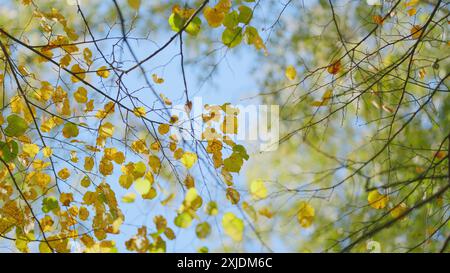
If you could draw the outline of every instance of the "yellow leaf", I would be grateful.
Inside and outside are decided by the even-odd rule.
[[[419,70],[419,75],[420,79],[424,80],[423,79],[425,78],[426,74],[426,70],[423,68]]]
[[[250,192],[252,195],[254,199],[264,199],[267,197],[268,193],[267,188],[266,188],[263,180],[259,179],[252,181],[250,185]]]
[[[229,201],[233,204],[237,204],[240,200],[240,196],[239,192],[234,189],[230,187],[226,189],[226,196]]]
[[[316,107],[325,106],[329,104],[329,102],[333,95],[333,90],[331,89],[327,89],[324,93],[321,101],[314,101],[309,105]]]
[[[103,78],[107,78],[109,77],[109,73],[110,73],[106,66],[103,66],[99,68],[96,73],[97,73],[97,75]]]
[[[314,107],[318,107],[327,105],[329,103],[326,101],[313,101],[310,105]]]
[[[160,169],[161,165],[160,159],[156,156],[152,155],[150,156],[149,157],[149,164],[153,171],[156,172]]]
[[[185,204],[188,206],[190,206],[197,198],[199,196],[196,189],[194,188],[190,188],[187,192],[185,198]]]
[[[164,206],[168,204],[170,202],[175,198],[175,194],[173,193],[170,194],[170,195],[165,198],[165,199],[161,201],[161,204]]]
[[[413,39],[419,39],[421,36],[423,31],[421,26],[419,25],[414,25],[411,29],[411,35]]]
[[[439,151],[435,153],[435,156],[436,158],[441,160],[442,159],[446,157],[448,155],[443,151]]]
[[[100,137],[104,138],[108,138],[113,136],[114,130],[115,129],[113,125],[109,122],[107,122],[102,125],[101,125],[99,129],[99,133]]]
[[[66,97],[63,101],[63,106],[61,110],[61,114],[67,116],[71,115],[70,103],[68,99]]]
[[[242,204],[242,207],[243,209],[246,213],[253,221],[257,221],[258,217],[257,218],[257,213],[254,207],[248,203],[244,201]]]
[[[141,3],[140,0],[128,0],[128,3],[131,8],[138,10],[140,6]]]
[[[22,149],[24,153],[25,153],[30,157],[34,157],[39,151],[39,147],[35,144],[23,144]]]
[[[232,213],[228,212],[229,213],[225,213],[222,219],[222,225],[224,229],[224,232],[235,241],[240,241],[243,239],[244,225],[244,224],[243,220],[237,217]]]
[[[61,193],[60,197],[60,201],[63,205],[64,206],[69,206],[71,202],[73,202],[74,198],[73,200],[73,194],[71,193]]]
[[[63,67],[68,67],[70,64],[72,58],[71,58],[70,54],[66,54],[65,56],[60,59],[60,66]]]
[[[133,176],[131,175],[124,174],[119,177],[119,183],[123,188],[127,189],[132,185],[133,181]]]
[[[14,113],[20,114],[23,110],[25,106],[23,102],[22,101],[21,97],[19,95],[15,95],[10,99],[11,111]]]
[[[86,103],[88,101],[87,94],[87,90],[83,87],[79,87],[74,93],[74,97],[77,102],[80,103]]]
[[[174,158],[178,160],[179,159],[181,159],[182,155],[183,157],[184,151],[182,148],[179,148],[175,150],[174,153]]]
[[[189,174],[188,174],[185,179],[184,182],[185,185],[188,189],[196,187],[195,186],[195,182],[193,177]]]
[[[142,195],[144,195],[148,193],[150,191],[151,185],[150,181],[144,178],[138,178],[134,183],[134,187],[137,192]]]
[[[43,47],[40,51],[42,55],[45,55],[43,56],[39,56],[38,59],[39,62],[47,62],[48,60],[53,58],[53,53],[49,48],[45,47]]]
[[[411,0],[405,3],[405,5],[406,7],[410,7],[415,6],[418,4],[419,0]]]
[[[112,174],[114,167],[111,161],[104,158],[101,159],[99,166],[99,170],[102,175],[107,176]]]
[[[52,85],[48,82],[47,81],[43,81],[42,83],[41,81],[41,88],[34,93],[33,96],[38,100],[42,102],[47,102],[50,98],[53,93],[54,89]]]
[[[305,202],[301,202],[299,206],[299,209],[297,215],[297,219],[300,225],[305,228],[309,227],[312,223],[314,219],[315,213],[315,212],[314,208],[307,203]]]
[[[197,237],[201,239],[206,239],[204,238],[208,237],[211,232],[211,226],[206,222],[202,222],[197,225],[195,230]]]
[[[80,220],[84,221],[88,219],[89,215],[89,210],[85,207],[84,206],[80,208],[79,212],[79,216]]]
[[[143,200],[144,199],[151,199],[155,198],[157,194],[156,189],[152,187],[147,193],[148,194],[142,195]]]
[[[219,27],[222,23],[225,17],[225,13],[222,11],[214,7],[214,8],[207,6],[204,10],[204,16],[207,21],[209,26],[213,28]]]
[[[115,154],[114,152],[113,159],[116,164],[122,164],[125,160],[125,154],[124,156],[123,152],[116,152]]]
[[[134,164],[134,168],[132,172],[134,178],[138,178],[144,176],[144,175],[146,171],[146,165],[141,161],[138,162]]]
[[[340,60],[337,61],[328,66],[327,69],[328,73],[329,73],[333,75],[337,74],[341,69],[341,64]]]
[[[268,207],[265,207],[261,208],[258,212],[259,214],[264,216],[270,219],[271,218],[273,217],[273,213],[270,211]]]
[[[42,151],[43,151],[44,158],[45,157],[50,157],[53,153],[53,152],[52,148],[48,147],[44,147]]]
[[[94,100],[92,99],[90,100],[86,103],[86,108],[84,110],[85,112],[89,112],[93,111],[94,107]]]
[[[23,65],[19,65],[18,68],[19,71],[21,75],[25,76],[30,75],[30,74],[27,68]]]
[[[86,171],[91,171],[93,169],[94,163],[94,158],[92,157],[85,157],[84,167]]]
[[[232,5],[231,0],[221,0],[216,4],[215,8],[220,11],[226,13],[228,13]]]
[[[58,175],[61,179],[65,180],[70,177],[70,171],[66,168],[61,169],[58,173]]]
[[[42,225],[43,229],[45,232],[52,231],[54,230],[53,226],[54,222],[52,218],[48,215],[44,216],[40,221],[41,225]]]
[[[405,203],[401,203],[392,209],[390,213],[393,218],[398,218],[409,209]],[[403,217],[401,217],[404,219],[407,219]]]
[[[414,16],[416,13],[416,9],[414,8],[412,8],[407,11],[407,12],[409,16]]]
[[[379,25],[382,25],[384,21],[382,16],[381,16],[377,14],[377,15],[372,16],[372,18],[373,22]]]
[[[145,140],[141,139],[135,140],[137,141],[132,142],[131,146],[132,150],[138,153],[148,154],[149,151],[148,150],[146,146]]]
[[[50,166],[50,162],[45,162],[41,160],[34,160],[32,164],[34,169],[38,170],[42,170],[49,166]]]
[[[171,104],[172,106],[172,101],[163,94],[161,92],[160,96],[162,100],[163,100],[165,104],[170,106]]]
[[[144,107],[136,107],[135,109],[134,107],[133,113],[138,117],[144,117],[146,113],[146,111]]]
[[[182,228],[187,228],[191,225],[192,221],[192,217],[189,213],[185,212],[181,212],[174,220],[174,224],[179,227]]]
[[[80,67],[79,64],[76,64],[72,66],[71,71],[74,75],[71,76],[71,79],[73,83],[79,82],[81,80],[79,79],[84,80],[86,75],[85,72],[85,70]]]
[[[218,214],[218,207],[216,202],[212,201],[211,201],[209,202],[208,202],[206,207],[205,208],[206,213],[209,215],[213,216]]]
[[[45,188],[51,181],[51,176],[45,173],[38,172],[35,176],[36,182],[40,187]]]
[[[115,219],[112,225],[112,233],[115,234],[119,234],[120,232],[120,228],[123,223],[123,219],[122,218],[118,218],[116,219]]]
[[[327,89],[323,95],[322,98],[324,100],[330,99],[333,95],[333,90],[331,89]]]
[[[83,51],[83,56],[86,63],[87,64],[90,66],[92,63],[92,53],[90,49],[89,48],[85,48]]]
[[[134,202],[136,198],[136,194],[134,193],[128,193],[122,197],[122,202],[127,203],[132,203]]]
[[[71,155],[70,160],[75,163],[79,162],[77,161],[79,160],[77,156],[77,152],[75,151],[71,151],[70,154]]]
[[[223,121],[221,128],[222,132],[223,132],[226,134],[237,134],[238,132],[238,117],[235,115],[231,116],[226,116]]]
[[[64,27],[64,30],[69,38],[73,41],[76,41],[78,39],[78,35],[76,33],[74,29],[68,27]],[[66,46],[65,48],[67,48]]]
[[[381,209],[385,208],[388,202],[389,198],[387,195],[380,194],[378,191],[379,190],[372,190],[368,195],[368,202],[370,206],[376,209]]]
[[[291,65],[286,68],[285,75],[289,80],[294,80],[296,78],[297,74],[296,69]]]
[[[52,253],[52,251],[49,246],[47,242],[40,242],[39,245],[39,249],[40,253]]]
[[[185,152],[182,156],[180,160],[183,165],[188,169],[189,169],[196,163],[197,159],[197,155],[195,153],[189,152]]]
[[[164,83],[164,79],[159,77],[157,74],[152,74],[152,78],[153,80],[156,84],[160,84]]]
[[[105,104],[103,109],[98,110],[97,114],[96,112],[96,116],[98,119],[102,119],[108,116],[109,115],[113,114],[115,111],[115,103],[113,102],[109,102]]]
[[[167,124],[160,124],[158,128],[158,132],[162,135],[167,134],[169,132],[170,128],[171,127]]]

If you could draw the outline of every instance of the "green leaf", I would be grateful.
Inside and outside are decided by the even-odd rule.
[[[58,202],[56,197],[50,196],[52,197],[45,197],[42,202],[42,211],[45,213],[47,213],[53,210],[58,208],[59,206]]]
[[[187,33],[193,36],[195,36],[200,32],[201,28],[201,20],[197,17],[195,17],[188,25],[185,30]]]
[[[240,170],[243,164],[243,159],[239,154],[233,153],[230,157],[224,160],[224,169],[229,172],[233,172],[238,173]]]
[[[222,42],[227,46],[230,48],[232,48],[238,45],[239,45],[242,40],[242,29],[241,27],[237,27],[233,29],[228,28],[226,29],[225,29],[222,35]]]
[[[134,164],[133,175],[136,179],[136,177],[140,177],[144,176],[144,175],[146,171],[147,167],[145,163],[141,161],[139,161]]]
[[[187,228],[191,225],[192,221],[192,217],[189,213],[185,212],[184,212],[180,214],[174,219],[174,224],[179,227],[182,228]]]
[[[246,42],[250,45],[254,44],[255,41],[259,36],[257,29],[251,26],[247,26],[245,30],[245,34]]]
[[[26,121],[21,117],[17,115],[13,114],[7,117],[8,125],[5,130],[5,134],[8,136],[13,137],[17,137],[23,135],[28,128],[28,125]]]
[[[199,248],[198,251],[200,253],[208,253],[209,251],[208,247],[204,246],[203,246]]]
[[[234,11],[227,14],[224,19],[223,24],[226,28],[233,29],[238,25],[239,21],[238,16],[238,12],[236,11]]]
[[[67,138],[77,137],[79,133],[79,130],[76,124],[72,123],[69,122],[64,125],[62,132],[64,137]]]
[[[12,161],[17,157],[18,151],[18,145],[15,141],[11,141],[7,143],[3,142],[0,142],[0,150],[2,154],[1,153],[1,158],[7,163],[11,162]]]
[[[247,160],[249,159],[249,155],[248,155],[246,150],[244,146],[240,145],[235,145],[233,148],[233,153],[237,154],[243,158],[243,159]]]
[[[178,32],[182,29],[186,21],[179,15],[175,13],[172,13],[168,20],[170,26],[173,31]],[[198,17],[194,17],[185,29],[186,32],[191,35],[195,36],[200,32],[201,28],[201,21]]]
[[[178,32],[181,30],[184,24],[184,20],[178,14],[174,13],[172,13],[168,20],[169,24],[171,27],[173,31]]]
[[[205,209],[207,214],[212,216],[217,215],[219,211],[218,212],[218,207],[216,202],[215,201],[212,201],[208,202],[206,207]]]
[[[202,222],[197,225],[195,231],[198,238],[203,239],[204,239],[210,235],[211,231],[211,227],[209,223],[207,222]]]
[[[253,14],[253,10],[250,8],[246,6],[241,6],[237,9],[239,9],[239,14],[238,18],[239,22],[246,24],[247,24],[251,21]]]

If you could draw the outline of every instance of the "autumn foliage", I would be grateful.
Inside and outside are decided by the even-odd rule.
[[[15,252],[156,252],[179,251],[176,246],[182,244],[191,247],[180,251],[345,251],[367,252],[367,242],[377,242],[383,251],[446,252],[449,248],[449,158],[450,128],[448,6],[444,1],[387,1],[380,6],[370,6],[362,1],[286,1],[227,0],[163,1],[70,1],[22,0],[9,2],[5,7],[16,12],[18,20],[0,19],[0,89],[1,93],[0,132],[0,244]],[[214,81],[215,68],[227,66],[226,55],[238,54],[252,66],[253,75],[237,75],[238,79],[251,79],[260,90],[257,103],[281,105],[279,150],[269,153],[253,151],[248,144],[235,138],[245,124],[238,124],[239,109],[226,100],[217,105],[194,103],[193,74],[227,88],[227,81]],[[171,111],[181,104],[186,120]],[[176,62],[175,77],[163,69]],[[193,116],[195,106],[204,110],[200,116]],[[174,78],[181,87],[174,89]]]

